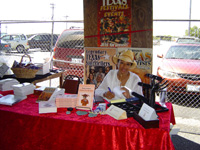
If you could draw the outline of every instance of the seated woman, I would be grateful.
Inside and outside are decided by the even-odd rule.
[[[135,92],[143,96],[142,87],[138,85],[138,82],[141,82],[141,80],[138,75],[129,71],[131,69],[135,68],[137,64],[136,63],[134,60],[133,52],[131,50],[127,50],[122,52],[118,55],[113,56],[113,61],[117,66],[118,70],[110,70],[103,80],[99,87],[95,90],[95,95],[97,96],[101,96],[109,100],[129,98],[133,97],[131,93],[131,92]],[[121,95],[120,93],[121,91]]]

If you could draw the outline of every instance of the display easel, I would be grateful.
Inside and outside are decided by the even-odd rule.
[[[148,74],[144,75],[148,77],[152,80],[150,80],[150,84],[148,84],[140,82],[137,84],[143,87],[145,92],[145,97],[134,92],[132,92],[132,96],[133,95],[137,97],[143,102],[147,104],[156,110],[156,112],[161,112],[168,111],[168,108],[155,103],[155,95],[161,93],[161,92],[165,92],[164,89],[166,89],[168,85],[167,82],[169,81],[164,81],[164,79],[158,76],[150,74]]]

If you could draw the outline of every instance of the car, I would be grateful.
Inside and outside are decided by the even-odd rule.
[[[193,104],[195,105],[199,103],[200,97],[200,48],[200,44],[176,44],[171,46],[168,50],[165,55],[158,55],[157,54],[158,58],[162,58],[161,63],[157,70],[157,75],[165,79],[163,80],[168,82],[167,95],[169,100],[173,98],[176,99],[181,98],[181,101],[187,101],[191,104]],[[193,103],[197,100],[196,104]]]
[[[11,50],[11,44],[5,41],[0,39],[0,50],[7,50],[7,51]]]
[[[30,48],[31,49],[40,48],[42,50],[46,50],[50,51],[52,50],[52,46],[54,46],[58,38],[58,35],[57,34],[53,34],[53,44],[51,47],[51,41],[52,35],[50,34],[42,33],[40,34],[36,34],[32,36],[28,39],[28,44]]]
[[[176,43],[199,43],[200,41],[200,39],[195,37],[185,36],[183,37],[181,37],[177,38]]]
[[[160,45],[160,40],[153,40],[153,45]]]
[[[27,51],[29,48],[29,46],[27,44],[28,37],[27,39],[26,35],[22,34],[8,34],[3,36],[2,35],[1,39],[11,44],[11,48],[12,50],[16,50],[20,53]]]
[[[60,69],[65,70],[65,74],[74,75],[76,75],[80,77],[81,79],[83,82],[84,72],[84,30],[82,29],[67,29],[62,32],[57,41],[54,50],[54,54],[53,59],[54,57],[53,63],[55,68],[59,68]]]

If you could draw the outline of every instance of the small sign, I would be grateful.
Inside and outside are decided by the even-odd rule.
[[[154,109],[148,105],[144,103],[143,103],[142,107],[139,112],[139,116],[143,118],[144,120],[148,121],[153,120],[157,120],[158,118],[157,114],[156,113],[155,109]]]
[[[122,109],[113,105],[112,105],[106,110],[106,114],[107,114],[116,119],[117,120],[127,119],[127,116],[126,111],[125,111]]]

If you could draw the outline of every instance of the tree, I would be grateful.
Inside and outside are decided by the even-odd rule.
[[[192,36],[200,38],[200,28],[196,27],[198,26],[192,26],[194,27],[190,28],[190,36]],[[186,30],[185,33],[186,36],[188,36],[188,30]]]

